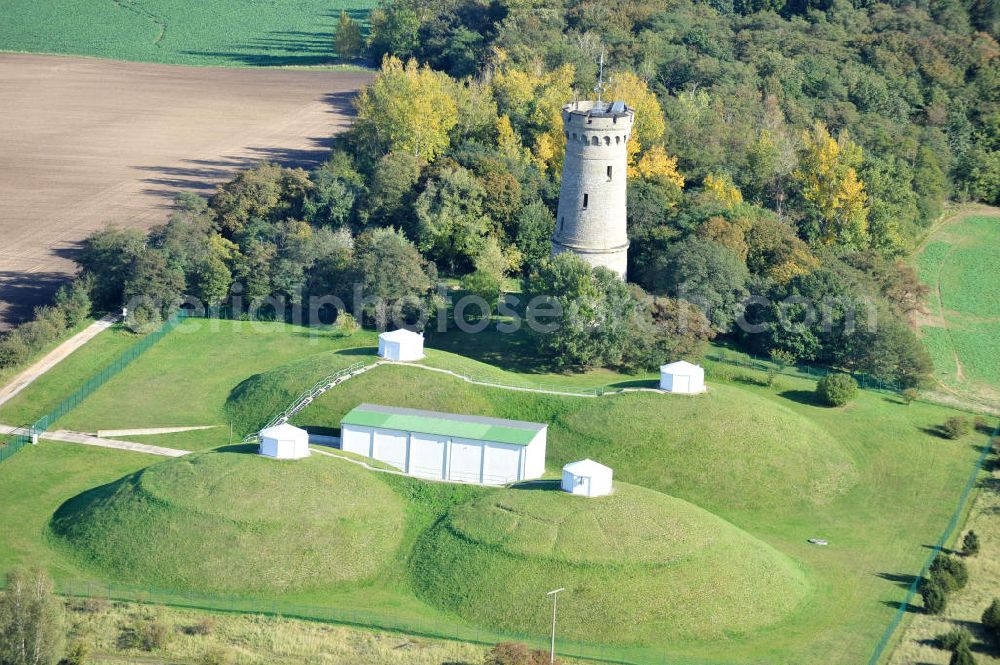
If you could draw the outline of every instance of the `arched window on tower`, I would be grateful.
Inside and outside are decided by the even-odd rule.
[[[609,182],[612,181],[613,177],[613,166],[608,164],[607,169],[607,179]]]
[[[591,144],[594,146],[598,146],[600,142],[598,137],[594,136],[591,140]]]
[[[589,194],[584,193],[586,194],[583,194],[583,209],[587,209],[588,208],[589,200]]]
[[[611,141],[610,137],[609,136],[605,136],[604,138],[604,142],[606,146],[610,145]]]

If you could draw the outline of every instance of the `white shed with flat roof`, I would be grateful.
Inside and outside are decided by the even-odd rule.
[[[345,415],[341,422],[341,448],[345,451],[376,459],[410,475],[428,479],[494,485],[501,485],[540,477],[544,473],[547,429],[546,424],[367,404],[361,404]]]
[[[263,456],[278,459],[299,459],[310,456],[308,445],[309,436],[307,431],[287,423],[283,423],[259,431],[259,454]]]
[[[690,394],[705,392],[704,375],[704,369],[700,366],[682,360],[661,366],[660,389],[668,392],[675,393]]]
[[[572,494],[589,497],[596,497],[611,494],[613,473],[611,468],[589,459],[585,459],[567,464],[563,467],[562,474],[561,489]]]
[[[424,338],[422,334],[401,328],[393,331],[381,333],[379,337],[378,348],[378,356],[385,359],[395,361],[413,361],[422,359],[424,355],[423,347],[424,343]]]

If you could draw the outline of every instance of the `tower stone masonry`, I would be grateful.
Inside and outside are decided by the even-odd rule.
[[[552,253],[573,252],[592,266],[606,266],[624,279],[626,275],[628,242],[626,223],[627,201],[627,144],[633,128],[634,111],[622,102],[580,101],[565,105],[562,112],[566,145],[555,231],[552,242]]]

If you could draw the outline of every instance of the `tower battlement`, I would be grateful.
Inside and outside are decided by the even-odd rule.
[[[592,266],[605,266],[624,278],[626,273],[628,241],[626,226],[627,188],[627,144],[633,129],[635,111],[621,102],[588,101],[568,103],[562,110],[566,147],[556,227],[553,239],[553,255],[568,251],[575,253]]]

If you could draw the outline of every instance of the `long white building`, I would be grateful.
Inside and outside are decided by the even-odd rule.
[[[346,414],[341,421],[341,446],[342,450],[378,460],[410,475],[428,479],[495,485],[542,477],[545,467],[547,424],[366,404],[361,404]]]

